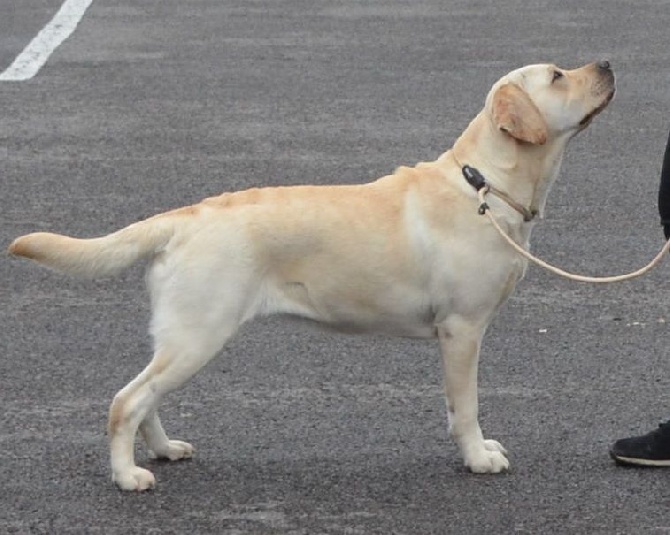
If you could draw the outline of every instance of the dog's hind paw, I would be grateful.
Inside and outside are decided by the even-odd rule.
[[[165,448],[153,450],[149,450],[149,456],[154,459],[165,459],[173,461],[191,458],[195,450],[191,444],[181,441],[175,440],[171,440],[166,444]]]
[[[154,488],[155,486],[155,477],[150,471],[134,465],[132,468],[122,473],[114,473],[112,479],[120,489],[128,491],[142,491]]]

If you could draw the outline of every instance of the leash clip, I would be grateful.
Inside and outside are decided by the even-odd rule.
[[[483,200],[483,197],[480,193],[482,189],[486,190],[482,193],[487,193],[490,188],[482,174],[475,168],[465,164],[462,168],[462,173],[467,182],[478,192],[482,201],[478,208],[478,214],[483,215],[490,209],[489,205]]]

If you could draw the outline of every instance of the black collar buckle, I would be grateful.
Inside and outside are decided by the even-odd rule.
[[[462,173],[467,182],[478,191],[487,186],[485,178],[477,169],[467,165],[462,166]]]
[[[503,200],[511,207],[522,215],[524,222],[530,222],[538,215],[538,211],[533,209],[529,209],[521,205],[513,199],[506,193],[498,189],[487,183],[483,175],[475,168],[468,165],[463,165],[461,169],[463,175],[467,182],[478,192],[485,188],[484,194],[490,192]],[[486,202],[482,202],[479,207],[478,212],[481,216],[490,208]]]

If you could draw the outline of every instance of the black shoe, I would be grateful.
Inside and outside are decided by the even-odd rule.
[[[619,464],[656,467],[670,467],[670,421],[660,424],[657,429],[641,436],[621,439],[615,442],[610,451],[611,457]]]

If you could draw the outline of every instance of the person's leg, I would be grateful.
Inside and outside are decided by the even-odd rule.
[[[658,428],[644,435],[631,437],[618,440],[613,445],[610,450],[610,455],[618,464],[642,466],[657,467],[670,467],[670,421],[660,424]]]
[[[663,161],[659,188],[658,197],[658,209],[666,239],[670,239],[670,134],[668,140],[666,147]]]
[[[670,419],[656,429],[644,435],[621,439],[615,442],[610,450],[610,454],[617,463],[623,464],[645,466],[670,466]],[[666,239],[670,239],[670,133],[669,135],[663,159],[658,196],[658,210]]]

